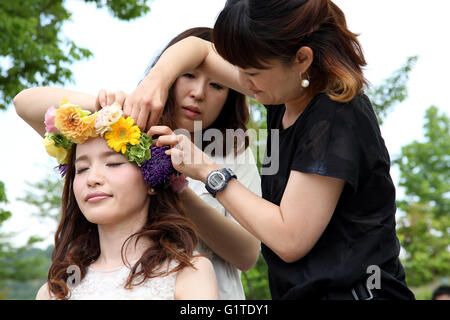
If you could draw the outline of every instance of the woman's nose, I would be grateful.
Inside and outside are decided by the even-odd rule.
[[[97,185],[102,185],[104,182],[104,178],[100,168],[98,166],[94,166],[92,165],[89,169],[87,173],[88,174],[87,178],[87,182],[88,186],[93,187]]]
[[[205,99],[205,86],[206,84],[202,81],[198,81],[194,83],[192,88],[191,91],[191,95],[194,99],[199,100],[201,101]]]

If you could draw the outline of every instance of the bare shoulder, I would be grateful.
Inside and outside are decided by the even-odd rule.
[[[38,300],[50,300],[51,298],[49,291],[48,283],[47,282],[42,285],[37,294],[35,299]]]
[[[218,286],[213,266],[211,262],[208,258],[201,256],[193,257],[191,261],[194,267],[187,267],[178,272],[176,281],[174,298],[178,300],[213,299],[218,299]]]

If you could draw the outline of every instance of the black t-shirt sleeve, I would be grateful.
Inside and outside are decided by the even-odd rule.
[[[296,144],[296,148],[293,159],[291,169],[301,172],[322,175],[342,179],[351,185],[355,192],[358,185],[358,177],[360,168],[360,157],[361,151],[358,142],[358,125],[355,123],[352,110],[356,106],[338,103],[331,100],[327,97],[322,97],[306,115],[304,121],[301,122],[302,128],[296,128],[299,138]]]

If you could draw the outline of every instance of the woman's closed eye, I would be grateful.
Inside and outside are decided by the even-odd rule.
[[[117,167],[123,164],[123,162],[118,162],[120,163],[107,163],[106,166],[109,167],[113,167],[111,168]],[[84,167],[86,168],[80,168],[76,170],[76,174],[80,174],[84,172],[88,169],[90,168],[88,167]]]
[[[111,163],[105,164],[110,167],[115,167],[119,166],[123,164],[123,162],[119,162],[121,163]]]
[[[196,78],[195,77],[195,75],[191,73],[187,73],[182,76],[192,79]]]
[[[214,89],[221,90],[225,88],[219,84],[215,83],[210,83],[210,84]]]
[[[76,169],[76,174],[80,174],[87,170],[89,168],[79,168],[81,169]]]

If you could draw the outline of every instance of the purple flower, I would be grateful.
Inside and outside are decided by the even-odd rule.
[[[56,168],[58,168],[61,176],[63,178],[65,177],[67,168],[67,164],[61,165],[61,164]]]
[[[169,181],[171,175],[176,172],[172,165],[170,156],[166,155],[164,151],[168,150],[164,147],[151,146],[151,158],[147,160],[142,163],[141,170],[145,180],[150,186],[155,187],[165,187],[168,185]]]

